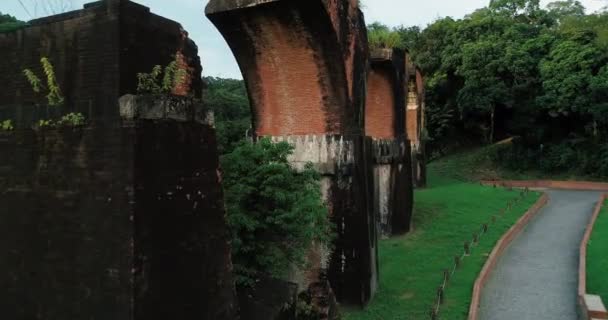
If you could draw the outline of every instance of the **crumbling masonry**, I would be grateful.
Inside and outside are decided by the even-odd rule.
[[[222,33],[237,59],[248,88],[254,121],[255,136],[270,136],[274,141],[288,141],[296,147],[291,161],[299,166],[311,161],[323,175],[322,186],[337,233],[332,252],[319,248],[310,253],[309,260],[313,266],[294,278],[302,288],[317,287],[321,275],[326,274],[339,301],[365,305],[371,298],[378,283],[377,254],[377,233],[373,208],[372,149],[371,139],[367,139],[364,132],[366,76],[368,54],[365,24],[356,0],[313,0],[301,1],[279,0],[210,0],[205,13]]]
[[[155,64],[166,65],[176,55],[181,68],[188,70],[189,78],[175,94],[201,95],[200,64],[196,47],[178,23],[151,14],[147,8],[125,0],[106,0],[85,5],[84,9],[33,21],[28,28],[0,35],[0,119],[12,119],[17,130],[0,132],[0,304],[5,319],[78,319],[151,320],[180,319],[233,320],[236,316],[233,280],[214,128],[201,104],[191,97],[158,97],[124,96],[119,103],[119,96],[136,90],[136,72],[149,72]],[[66,98],[64,107],[45,107],[44,95],[36,95],[22,75],[23,68],[30,68],[41,74],[39,60],[43,55],[50,58]],[[82,112],[88,120],[87,127],[31,128],[37,120],[54,118],[69,112]]]

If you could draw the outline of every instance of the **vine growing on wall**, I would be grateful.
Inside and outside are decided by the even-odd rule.
[[[31,69],[24,69],[23,73],[35,93],[47,92],[46,99],[49,106],[60,106],[64,104],[65,100],[61,89],[57,81],[54,67],[51,62],[47,57],[42,57],[40,61],[46,83],[43,83],[39,76],[34,73]],[[81,126],[85,124],[85,118],[83,114],[79,113],[70,113],[63,116],[58,120],[44,119],[38,121],[37,127],[41,128],[43,127],[68,126]]]
[[[43,84],[41,79],[30,69],[24,69],[23,72],[26,78],[30,84],[35,93],[39,93],[42,91],[46,91],[48,92],[46,96],[49,106],[56,106],[64,104],[64,98],[61,90],[57,82],[55,73],[53,65],[47,57],[42,57],[40,61],[44,74],[46,78],[46,85]]]

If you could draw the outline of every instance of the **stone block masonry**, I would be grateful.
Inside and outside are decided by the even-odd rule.
[[[371,140],[364,137],[365,86],[368,55],[365,23],[356,0],[314,0],[300,1],[278,0],[211,0],[206,9],[206,14],[221,32],[231,48],[241,68],[249,93],[256,136],[265,136],[295,141],[294,163],[310,160],[324,170],[324,190],[332,219],[335,223],[337,234],[332,253],[316,250],[310,254],[311,269],[304,271],[302,290],[319,286],[314,283],[322,280],[316,275],[327,274],[332,290],[340,302],[366,304],[371,298],[377,284],[377,237],[372,202]]]
[[[386,236],[405,233],[411,229],[411,222],[413,202],[412,167],[410,143],[407,139],[406,128],[406,111],[407,73],[405,61],[406,57],[405,52],[395,49],[377,49],[371,52],[371,67],[368,73],[367,86],[368,86],[366,107],[365,124],[366,134],[373,139],[374,160],[373,164],[374,176],[374,208],[380,232]]]
[[[22,130],[0,133],[0,232],[3,236],[0,247],[0,305],[6,319],[110,319],[114,320],[145,319],[234,319],[236,308],[224,207],[218,172],[219,168],[214,130],[207,120],[182,113],[183,122],[142,112],[153,106],[172,104],[163,101],[132,98],[122,100],[123,109],[136,109],[140,115],[126,118],[118,128],[99,127]],[[181,110],[192,111],[198,107],[191,105]]]

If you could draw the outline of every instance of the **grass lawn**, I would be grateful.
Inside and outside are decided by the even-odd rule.
[[[587,259],[587,292],[591,294],[596,294],[601,296],[604,303],[608,303],[608,200],[605,204],[595,224],[593,232],[588,246]]]
[[[465,182],[452,174],[459,171],[456,167],[461,160],[455,160],[451,158],[429,165],[429,187],[415,192],[414,232],[402,237],[381,241],[379,246],[380,258],[380,287],[372,303],[364,309],[352,309],[342,310],[345,320],[422,320],[429,319],[429,313],[436,300],[436,293],[443,280],[443,270],[452,267],[455,256],[463,253],[464,242],[472,240],[474,232],[480,230],[483,223],[490,223],[492,215],[498,214],[511,201],[518,197],[520,191],[509,191],[500,188],[484,187],[476,183]],[[473,247],[471,255],[466,257],[450,282],[445,295],[446,303],[441,307],[440,319],[451,320],[466,319],[470,302],[473,284],[489,253],[497,241],[527,209],[533,205],[539,197],[539,193],[529,193],[523,200],[518,202],[506,215],[490,225],[488,233],[482,237],[479,244]]]

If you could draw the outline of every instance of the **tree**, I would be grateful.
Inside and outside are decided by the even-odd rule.
[[[240,142],[246,138],[248,130],[250,130],[252,123],[250,106],[244,82],[241,80],[207,77],[202,80],[207,85],[203,97],[206,105],[214,112],[218,137],[219,150],[221,154],[230,153]]]
[[[2,14],[0,11],[0,33],[8,32],[16,30],[21,28],[28,24],[24,22],[19,20],[12,16],[7,14]]]
[[[550,3],[547,6],[550,15],[552,15],[555,19],[560,20],[564,18],[573,16],[577,17],[581,17],[585,15],[585,8],[579,1],[575,0],[566,0],[562,1],[558,1]]]
[[[313,243],[328,246],[331,240],[331,226],[326,208],[322,199],[319,182],[320,176],[310,165],[300,171],[293,169],[287,159],[294,149],[286,142],[275,144],[267,139],[262,139],[257,144],[243,143],[231,153],[223,156],[221,160],[224,171],[224,185],[229,225],[232,233],[233,260],[238,284],[242,286],[251,286],[263,275],[282,279],[293,266],[304,267],[306,255]]]

